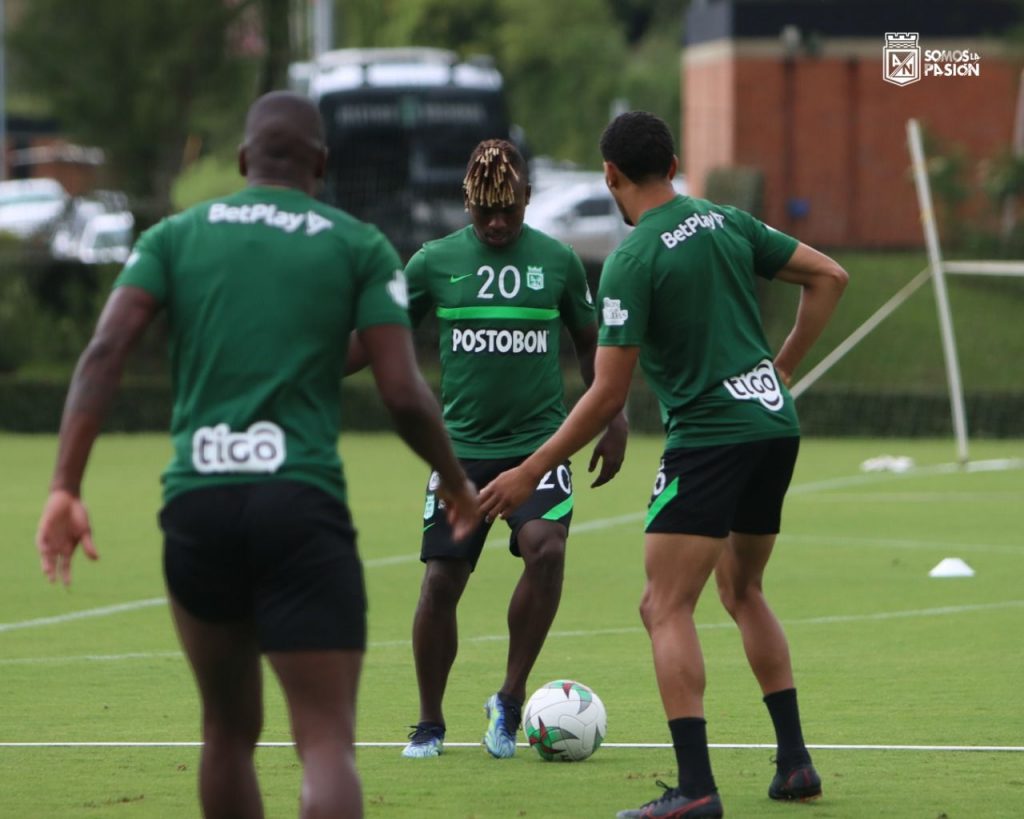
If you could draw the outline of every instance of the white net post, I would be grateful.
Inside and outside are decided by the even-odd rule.
[[[931,276],[933,282],[947,376],[954,433],[956,438],[958,459],[962,465],[968,461],[968,444],[964,396],[943,264],[919,124],[915,118],[907,121],[907,137],[913,166],[913,170]]]

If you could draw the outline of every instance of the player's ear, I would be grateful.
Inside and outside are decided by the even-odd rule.
[[[679,165],[679,161],[677,156],[673,155],[673,158],[669,170],[668,177],[670,180],[674,179],[677,173]]]
[[[604,160],[603,164],[605,180],[608,188],[613,190],[620,184],[620,175],[621,173],[615,164]]]
[[[532,190],[532,185],[528,182],[525,187],[525,194],[524,205],[528,205],[530,201]]]
[[[319,179],[323,179],[325,175],[328,157],[328,149],[325,147],[318,152],[318,153],[314,167],[314,178]]]
[[[241,176],[246,177],[247,173],[246,145],[244,143],[239,146],[237,156],[237,162],[238,170]]]

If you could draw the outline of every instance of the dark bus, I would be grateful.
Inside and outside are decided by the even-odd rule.
[[[318,102],[327,130],[329,157],[324,196],[325,200],[381,228],[406,258],[425,241],[441,236],[466,224],[461,185],[470,152],[479,141],[489,138],[509,138],[510,131],[501,76],[489,59],[459,61],[453,52],[426,48],[390,49],[347,49],[328,52],[306,67],[307,93]]]

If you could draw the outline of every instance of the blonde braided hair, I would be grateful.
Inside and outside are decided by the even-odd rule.
[[[473,152],[468,162],[466,175],[463,182],[463,188],[467,204],[486,207],[502,207],[514,204],[516,200],[517,184],[521,177],[526,177],[526,164],[517,148],[507,140],[491,139],[479,143]]]

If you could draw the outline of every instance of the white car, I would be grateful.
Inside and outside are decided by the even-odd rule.
[[[35,178],[4,181],[0,182],[0,232],[7,232],[24,239],[51,226],[64,211],[69,198],[65,189],[57,180],[49,178]]]
[[[585,264],[601,264],[632,229],[626,224],[606,185],[602,172],[566,171],[560,182],[558,172],[550,172],[545,175],[540,191],[533,194],[526,211],[525,223],[572,246]],[[678,193],[685,195],[687,191],[685,180],[678,176],[673,183]]]
[[[85,264],[99,264],[124,263],[130,255],[133,241],[134,218],[130,211],[97,214],[87,221],[77,245],[77,259]]]

